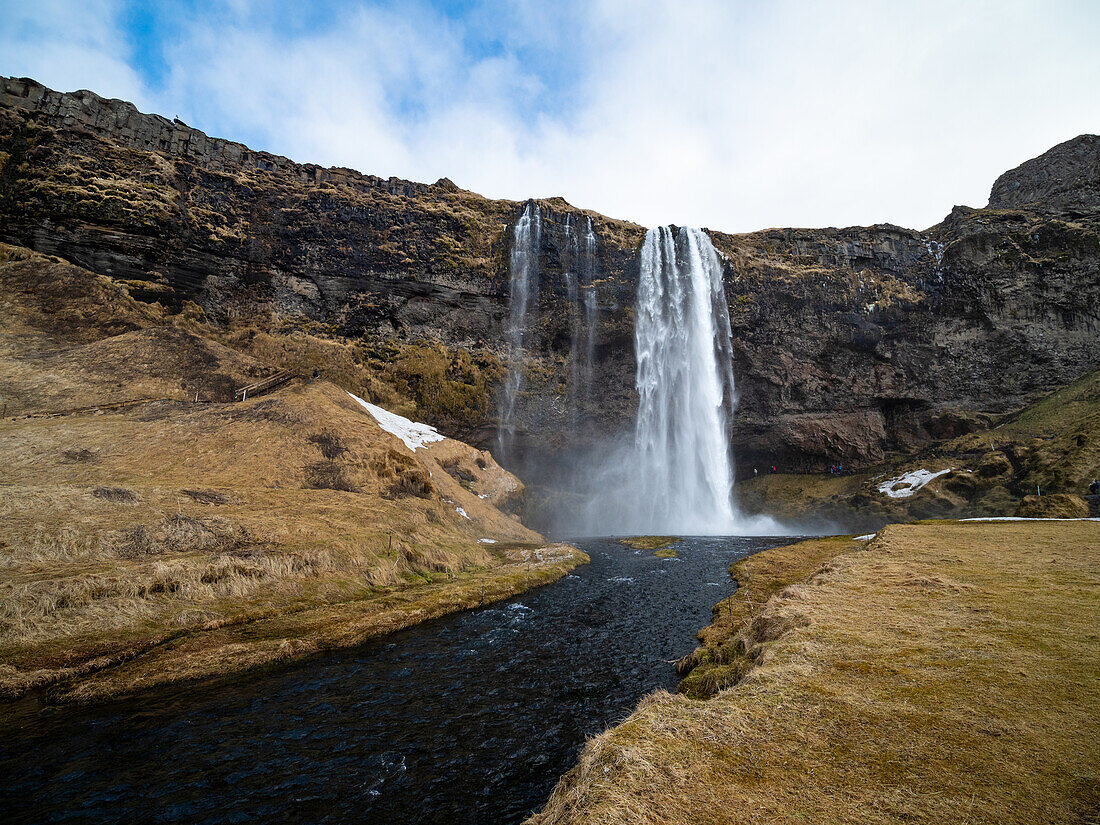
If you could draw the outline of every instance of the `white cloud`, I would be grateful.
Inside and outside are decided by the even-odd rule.
[[[143,82],[127,61],[128,50],[116,24],[116,4],[110,0],[84,0],[79,3],[68,3],[61,0],[37,0],[33,3],[0,2],[0,16],[5,21],[0,33],[0,74],[32,77],[50,87],[71,90],[88,88],[106,97],[116,97],[148,106],[152,101]]]
[[[425,6],[361,9],[318,31],[288,38],[255,6],[236,0],[234,6],[181,23],[180,36],[166,48],[170,69],[164,87],[150,93],[129,65],[109,4],[42,5],[37,28],[24,26],[24,43],[0,42],[0,70],[32,75],[56,88],[88,87],[175,115],[214,134],[244,140],[303,161],[350,166],[365,172],[430,181],[442,176],[494,198],[563,195],[575,204],[647,224],[674,221],[734,231],[786,225],[817,226],[887,221],[920,228],[940,220],[954,203],[984,204],[995,175],[1080,132],[1099,130],[1100,12],[1092,2],[879,3],[861,0],[824,4],[788,1],[765,4],[703,0],[537,4],[477,8],[465,21],[446,19]],[[501,49],[473,50],[474,26],[497,27]],[[545,59],[525,62],[533,46],[540,57],[558,53],[567,88],[559,89]]]

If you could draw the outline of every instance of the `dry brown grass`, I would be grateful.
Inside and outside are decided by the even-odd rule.
[[[278,657],[356,640],[428,616],[557,577],[583,560],[583,554],[562,551],[529,573],[500,549],[508,542],[540,542],[542,538],[496,508],[523,488],[486,453],[449,439],[412,452],[339,388],[326,380],[292,382],[265,396],[233,404],[231,387],[272,367],[203,336],[200,322],[183,318],[180,327],[143,326],[156,321],[117,287],[83,270],[13,253],[0,262],[0,298],[12,321],[0,329],[0,384],[18,400],[20,415],[0,419],[0,453],[6,458],[0,493],[0,695],[16,696],[35,686],[57,685],[58,696],[104,696],[143,684],[236,670],[272,659],[271,639],[293,642]],[[134,397],[135,387],[162,400],[112,407],[108,404]],[[32,265],[58,276],[38,294]],[[227,632],[240,628],[225,650],[209,634]],[[97,673],[96,688],[83,688],[81,680]],[[301,356],[324,358],[324,347]]]
[[[1015,515],[1021,517],[1056,518],[1083,518],[1089,516],[1089,507],[1087,501],[1079,496],[1068,494],[1050,494],[1041,496],[1027,496],[1021,500],[1015,511]]]
[[[753,667],[739,684],[705,703],[662,692],[648,698],[627,721],[590,741],[575,768],[564,778],[534,823],[873,823],[880,822],[1093,823],[1100,808],[1100,650],[1096,643],[1100,617],[1100,524],[1038,523],[896,525],[888,527],[871,544],[835,558],[805,585],[787,587],[769,600],[754,642]]]
[[[714,606],[712,623],[698,633],[702,645],[677,663],[677,671],[683,678],[677,691],[693,698],[706,698],[737,683],[753,664],[748,656],[743,632],[772,597],[789,586],[802,583],[834,557],[852,551],[854,546],[849,536],[814,539],[752,555],[737,561],[729,569],[738,585],[734,593]]]
[[[540,538],[492,506],[510,477],[475,449],[451,441],[411,453],[336,387],[321,381],[241,404],[202,404],[151,410],[8,421],[0,426],[0,445],[11,462],[0,492],[0,654],[10,669],[0,679],[9,694],[63,676],[82,663],[226,623],[246,623],[283,612],[362,600],[463,575],[492,579],[506,561],[477,539],[536,541]],[[473,482],[461,483],[441,468],[431,449],[443,460],[460,463]],[[347,483],[318,485],[314,468],[322,463]],[[72,444],[100,456],[97,462],[68,460]],[[248,658],[222,659],[229,670]]]

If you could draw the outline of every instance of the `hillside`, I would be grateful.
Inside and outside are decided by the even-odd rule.
[[[738,500],[748,512],[765,512],[790,520],[815,520],[871,531],[887,523],[915,519],[1044,514],[1039,512],[1018,512],[1024,497],[1073,496],[1085,510],[1089,482],[1100,477],[1100,372],[1091,372],[1057,391],[974,432],[936,443],[876,472],[817,475],[766,474],[745,480],[737,486]],[[923,471],[935,476],[927,481],[911,475]]]
[[[555,579],[584,559],[575,549],[547,542],[499,509],[522,492],[522,485],[484,452],[429,432],[419,442],[404,419],[378,418],[343,388],[370,396],[369,372],[364,386],[344,374],[342,387],[304,370],[266,393],[234,402],[235,390],[277,372],[278,368],[213,339],[217,331],[188,314],[166,315],[159,306],[138,302],[116,281],[21,248],[0,245],[0,301],[6,322],[0,330],[0,447],[7,461],[0,487],[0,694],[11,698],[38,686],[52,686],[53,699],[89,699],[134,691],[157,683],[218,675],[326,648],[355,644],[373,635]]]

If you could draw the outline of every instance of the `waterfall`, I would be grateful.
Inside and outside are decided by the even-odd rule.
[[[532,457],[515,454],[517,407],[522,420],[556,410],[574,437],[565,441],[557,455],[534,454],[543,464],[526,466],[540,480],[565,493],[556,507],[555,529],[569,535],[650,534],[697,535],[778,534],[785,529],[766,516],[744,517],[733,504],[734,465],[728,435],[736,397],[732,365],[732,336],[721,261],[707,234],[698,229],[663,227],[647,231],[641,250],[635,306],[635,383],[639,400],[633,431],[596,437],[591,411],[599,393],[596,371],[596,335],[599,321],[597,239],[591,219],[543,210],[529,201],[513,227],[509,269],[509,308],[504,331],[509,371],[500,395],[499,459],[518,468]],[[557,394],[558,388],[537,387],[539,409],[524,410],[520,397],[535,328],[544,336],[568,335],[567,398]],[[538,318],[540,288],[553,306],[565,310],[560,317]],[[540,272],[540,252],[548,270]]]
[[[498,459],[503,463],[514,458],[517,410],[524,381],[524,365],[531,343],[529,332],[537,325],[540,286],[544,273],[540,272],[540,250],[545,245],[550,255],[555,249],[559,252],[561,283],[568,314],[570,345],[565,414],[569,416],[569,428],[575,434],[582,432],[592,399],[595,351],[595,333],[598,315],[595,287],[597,238],[590,218],[586,217],[582,234],[571,212],[562,217],[550,212],[543,213],[535,201],[527,203],[513,228],[509,267],[509,306],[504,331],[508,372],[499,395],[497,440],[499,451]],[[545,284],[555,290],[560,290],[556,284]]]
[[[499,459],[503,461],[513,446],[515,431],[515,411],[517,398],[522,385],[525,339],[525,334],[529,324],[529,306],[533,297],[537,308],[539,281],[539,267],[538,260],[541,232],[541,218],[538,204],[529,201],[513,229],[513,242],[509,262],[510,285],[509,298],[509,314],[504,331],[508,362],[508,371],[501,394],[498,433]]]
[[[583,283],[584,333],[584,348],[581,362],[579,402],[587,410],[592,400],[592,385],[594,377],[595,351],[595,337],[598,318],[598,307],[595,283],[596,277],[596,237],[590,217],[586,217],[586,230],[584,242],[581,272]],[[578,357],[575,351],[574,358]]]
[[[628,518],[630,531],[690,534],[725,534],[737,532],[739,520],[730,495],[734,479],[727,429],[735,398],[731,359],[731,331],[720,260],[707,235],[698,229],[662,227],[648,231],[642,248],[636,308],[636,382],[639,398],[634,437],[631,487],[635,490]]]
[[[592,385],[594,372],[595,336],[598,312],[594,282],[596,278],[596,238],[591,218],[586,216],[583,238],[579,237],[574,225],[572,214],[567,214],[564,227],[566,253],[563,257],[563,277],[570,314],[569,401],[572,429],[575,435],[581,432],[585,415],[592,399]]]

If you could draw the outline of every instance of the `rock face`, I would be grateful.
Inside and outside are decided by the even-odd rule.
[[[1040,212],[1083,216],[1094,215],[1100,200],[1100,135],[1082,135],[1054,147],[1039,157],[1025,162],[1018,167],[1001,175],[993,185],[989,203],[990,208],[1004,209],[1026,207]]]
[[[1096,366],[1100,324],[1100,139],[1086,134],[1000,177],[986,209],[955,207],[942,223],[922,233],[887,225],[838,229],[779,229],[740,235],[709,233],[722,255],[735,344],[734,367],[740,401],[731,432],[741,475],[775,465],[785,470],[818,470],[840,461],[856,469],[976,428]],[[276,320],[351,338],[429,340],[501,357],[508,308],[510,231],[524,204],[484,199],[445,180],[428,185],[294,163],[85,92],[62,94],[25,79],[0,79],[0,239],[49,253],[125,281],[134,296],[172,306],[193,300],[220,323]],[[511,465],[527,476],[570,449],[586,450],[589,439],[629,428],[634,412],[633,306],[643,228],[551,200],[538,201],[544,220],[538,248],[540,279],[522,396],[517,403],[517,450]],[[566,281],[571,252],[566,223],[576,226],[590,217],[597,240],[594,279],[598,308],[592,397],[578,414],[568,383],[575,361],[569,325],[580,309]],[[452,434],[492,447],[496,421],[492,412]]]

